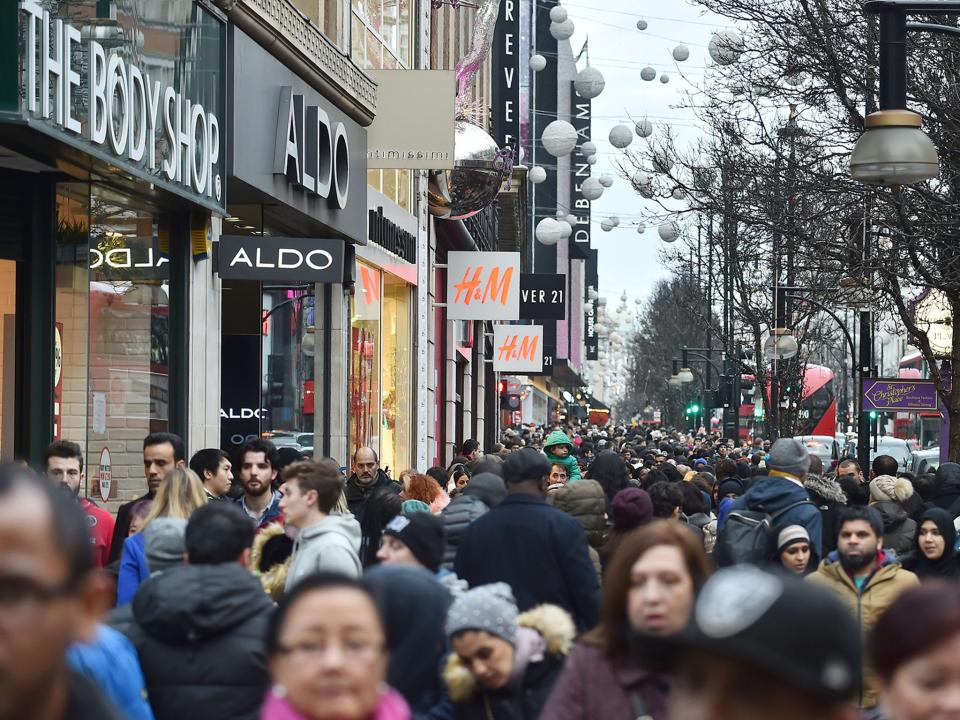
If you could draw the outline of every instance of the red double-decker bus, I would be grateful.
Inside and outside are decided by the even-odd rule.
[[[933,441],[939,439],[941,417],[938,412],[928,412],[914,413],[898,412],[893,415],[893,433],[895,437],[907,440],[915,440],[920,447],[926,447]],[[919,351],[914,351],[902,357],[899,363],[898,377],[910,380],[917,380],[930,378],[926,363]]]
[[[808,364],[805,369],[803,389],[800,406],[800,424],[796,436],[816,435],[835,436],[837,423],[837,407],[834,389],[834,372],[827,367]],[[755,407],[753,403],[742,403],[740,407],[740,437],[746,439],[753,434],[754,424],[762,436],[761,422],[754,416]],[[754,382],[754,375],[744,375],[742,379],[746,382]],[[768,397],[770,391],[768,385],[767,389]]]

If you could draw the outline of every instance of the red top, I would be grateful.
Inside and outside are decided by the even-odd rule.
[[[85,498],[79,498],[80,505],[86,516],[90,532],[90,539],[93,549],[95,567],[100,568],[104,567],[108,564],[112,538],[114,532],[115,522],[114,517],[106,510],[100,507],[94,502]]]

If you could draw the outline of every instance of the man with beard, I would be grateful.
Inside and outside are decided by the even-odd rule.
[[[870,507],[850,506],[840,512],[837,549],[822,561],[817,571],[809,576],[808,581],[819,584],[835,592],[853,611],[860,627],[861,635],[865,639],[878,619],[892,603],[900,593],[919,582],[916,575],[902,568],[895,555],[883,550],[883,521],[879,512]],[[858,704],[865,710],[877,706],[877,681],[872,669],[863,665]]]
[[[278,451],[272,442],[258,438],[250,441],[243,446],[238,455],[238,479],[244,490],[243,495],[236,501],[251,520],[257,530],[273,522],[283,522],[283,515],[280,507],[281,493],[272,489],[273,483],[277,476]]]
[[[101,568],[108,564],[115,524],[113,516],[90,499],[79,495],[80,486],[84,484],[83,455],[79,445],[66,440],[60,440],[48,445],[43,456],[45,474],[50,481],[60,486],[78,500],[80,507],[86,516],[95,567]]]
[[[378,491],[383,490],[399,494],[403,488],[399,484],[392,481],[380,467],[378,456],[372,448],[366,447],[360,447],[355,452],[353,458],[353,473],[347,481],[345,491],[349,511],[353,514],[359,523],[363,525],[364,515],[367,502],[370,497]]]

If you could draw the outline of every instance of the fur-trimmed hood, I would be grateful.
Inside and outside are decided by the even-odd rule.
[[[823,477],[810,474],[807,478],[804,483],[805,488],[821,497],[825,500],[840,504],[847,504],[847,497],[837,481],[831,478]]]
[[[258,579],[267,595],[275,602],[279,601],[283,594],[290,562],[289,554],[282,563],[274,564],[265,571],[261,572],[260,568],[265,546],[269,540],[279,536],[285,535],[285,530],[283,525],[279,523],[271,523],[265,527],[255,536],[251,553],[251,570]]]
[[[540,635],[545,645],[544,655],[560,657],[566,656],[570,651],[576,633],[573,621],[567,612],[555,605],[544,604],[525,612],[518,617],[517,623],[519,627],[531,629]],[[475,693],[477,686],[474,676],[462,663],[457,653],[452,653],[448,658],[443,675],[448,687],[451,699],[455,702],[463,702],[470,699]]]

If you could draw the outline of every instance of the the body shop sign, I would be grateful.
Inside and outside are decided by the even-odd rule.
[[[519,319],[520,299],[520,253],[494,252],[452,251],[448,253],[447,282],[447,319],[452,320],[469,320],[506,321]]]
[[[22,48],[20,110],[32,120],[41,121],[33,125],[91,153],[96,153],[130,172],[188,197],[221,208],[224,202],[220,160],[225,145],[215,108],[205,108],[198,99],[180,90],[183,85],[196,85],[189,76],[191,63],[183,62],[172,73],[161,62],[150,66],[163,69],[148,70],[134,59],[147,54],[135,41],[100,43],[69,21],[54,16],[36,0],[20,0],[19,27]],[[204,67],[202,71],[219,80],[222,76],[221,67]],[[129,31],[117,22],[118,37],[123,38]],[[168,78],[178,78],[178,85],[171,85]],[[82,29],[98,29],[91,24]]]

